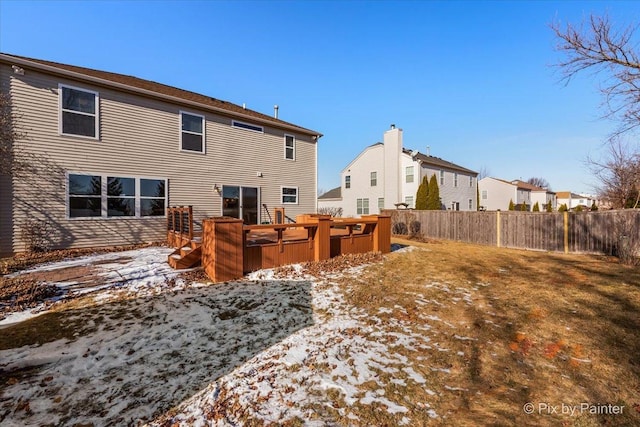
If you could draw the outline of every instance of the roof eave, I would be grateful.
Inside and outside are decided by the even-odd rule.
[[[241,118],[245,120],[297,132],[316,137],[316,140],[323,136],[321,133],[308,129],[283,123],[279,123],[249,115],[235,112],[189,100],[144,89],[80,73],[63,69],[56,67],[27,60],[0,53],[0,62],[4,62],[34,68],[46,72],[65,76],[127,91],[144,95],[148,97],[158,98],[170,101],[174,103],[193,106],[203,110],[211,111],[225,116]]]

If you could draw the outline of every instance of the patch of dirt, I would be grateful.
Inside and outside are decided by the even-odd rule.
[[[23,270],[37,264],[52,262],[75,258],[87,255],[108,253],[124,251],[156,246],[166,246],[166,242],[151,242],[142,244],[121,246],[93,248],[71,249],[42,252],[21,253],[11,257],[0,259],[0,274],[4,275]]]
[[[4,318],[7,313],[24,310],[36,307],[46,300],[61,294],[62,292],[59,288],[54,285],[48,284],[33,278],[20,276],[15,278],[0,277],[0,320]]]

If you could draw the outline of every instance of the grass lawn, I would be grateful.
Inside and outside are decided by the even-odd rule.
[[[392,256],[385,262],[368,269],[361,276],[342,279],[347,301],[386,323],[406,332],[407,327],[417,335],[428,328],[432,345],[437,336],[437,345],[422,351],[413,351],[397,345],[394,350],[403,353],[428,387],[414,383],[402,391],[412,426],[432,422],[424,403],[440,415],[439,421],[446,425],[564,425],[585,426],[608,425],[640,425],[640,269],[621,265],[613,258],[588,255],[569,255],[495,248],[454,242],[435,241],[428,243],[409,243],[423,249]],[[363,422],[379,423],[379,415],[372,406],[360,405],[357,415]],[[602,415],[615,407],[581,406],[607,404],[624,406],[620,415]],[[387,396],[397,393],[396,384],[389,379],[385,392]],[[526,403],[533,403],[533,415],[525,414]]]

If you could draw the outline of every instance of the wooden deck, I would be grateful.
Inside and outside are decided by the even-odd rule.
[[[391,236],[390,217],[373,215],[360,218],[334,219],[325,215],[308,214],[297,217],[297,223],[259,225],[243,225],[242,220],[225,217],[211,218],[203,220],[202,234],[200,238],[192,232],[192,222],[184,229],[173,226],[177,221],[168,222],[168,243],[177,248],[169,257],[169,263],[175,268],[189,268],[201,262],[207,275],[215,282],[236,279],[251,271],[307,261],[319,261],[343,254],[376,251],[386,253],[390,251],[390,240]],[[184,218],[179,210],[177,218]]]

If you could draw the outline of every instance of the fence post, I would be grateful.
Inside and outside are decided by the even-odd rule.
[[[564,239],[564,252],[565,254],[569,253],[569,231],[568,227],[569,223],[569,212],[565,211],[563,214],[563,225],[564,231],[563,235]]]
[[[331,246],[330,237],[332,220],[328,217],[319,216],[315,218],[313,218],[318,224],[314,240],[314,261],[320,261],[330,258],[331,250]]]
[[[221,218],[211,218],[203,220],[202,255],[202,264],[206,273],[212,281],[218,282],[236,279],[243,276],[243,258],[244,252],[243,237],[243,220],[239,219]]]
[[[501,247],[501,226],[500,213],[502,213],[498,210],[497,212],[496,210],[496,231],[497,229],[496,235],[497,247]]]

